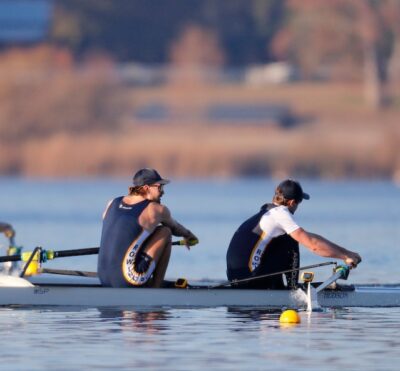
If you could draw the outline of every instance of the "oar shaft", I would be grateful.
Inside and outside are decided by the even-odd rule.
[[[80,249],[66,250],[55,251],[51,250],[43,250],[43,261],[50,260],[56,258],[76,256],[89,255],[98,254],[100,248],[96,247],[89,248]],[[4,262],[13,261],[27,261],[32,253],[33,252],[26,252],[21,254],[6,256],[0,256],[0,263]]]
[[[99,252],[99,247],[92,247],[88,248],[56,251],[52,250],[43,250],[41,258],[44,262],[47,260],[51,260],[55,258],[78,256],[98,254]],[[26,252],[22,254],[11,255],[7,256],[0,256],[0,263],[6,262],[27,261],[32,253],[30,252]],[[185,245],[185,240],[179,240],[172,243],[174,245]],[[192,246],[198,243],[198,240],[190,240],[188,245]]]
[[[186,241],[184,240],[179,240],[177,241],[173,241],[172,244],[173,245],[181,246],[185,246],[186,245]],[[197,244],[198,244],[199,241],[196,239],[191,239],[188,241],[188,245],[191,246],[193,246]]]
[[[91,248],[78,249],[72,250],[68,250],[54,251],[54,258],[77,256],[89,255],[98,254],[99,250],[99,247],[93,247]]]
[[[316,290],[317,293],[321,291],[339,279],[344,278],[342,279],[347,279],[349,273],[350,267],[351,266],[339,266],[336,270],[336,272],[329,278],[318,286]]]
[[[80,277],[97,277],[97,273],[96,272],[92,272],[75,270],[54,269],[45,268],[41,268],[39,272],[42,273],[52,274],[61,275],[82,276]]]
[[[99,252],[99,247],[93,247],[89,248],[69,250],[53,251],[53,257],[50,258],[58,258],[65,257],[78,256],[89,255],[98,254]],[[185,241],[183,240],[178,240],[180,241],[175,241],[171,244],[176,245],[185,245]],[[198,243],[198,241],[196,240],[191,240],[190,239],[189,244],[191,246]]]
[[[2,256],[0,258],[0,263],[4,262],[8,262],[19,261],[21,260],[21,256],[19,253],[18,255]]]
[[[264,278],[270,277],[287,273],[314,268],[323,266],[328,265],[336,264],[336,262],[333,261],[311,265],[301,267],[293,269],[276,272],[258,276],[250,277],[238,280],[228,281],[225,282],[218,285],[208,287],[211,288],[217,288],[221,287],[230,286],[234,284],[238,284],[245,283]]]

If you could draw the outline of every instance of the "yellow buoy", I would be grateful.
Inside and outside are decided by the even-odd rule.
[[[298,313],[294,310],[285,310],[280,316],[280,323],[289,323],[296,324],[301,322],[301,319]]]

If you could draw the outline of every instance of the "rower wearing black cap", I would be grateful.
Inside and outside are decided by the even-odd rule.
[[[158,172],[153,169],[145,168],[138,171],[133,178],[133,186],[129,187],[128,195],[115,198],[109,203],[103,216],[103,224],[98,261],[98,276],[103,286],[114,287],[133,287],[137,286],[160,287],[165,275],[171,252],[171,235],[182,236],[188,248],[198,239],[192,232],[173,219],[168,208],[161,204],[161,198],[164,193],[164,186],[171,181],[162,178]]]
[[[316,254],[325,257],[341,259],[347,264],[355,267],[361,261],[361,257],[356,253],[339,246],[319,235],[305,231],[293,220],[293,215],[302,201],[310,199],[309,195],[304,192],[299,182],[289,179],[283,181],[276,187],[272,202],[262,206],[259,212],[244,222],[235,233],[230,243],[227,253],[227,276],[230,281],[245,279],[293,269],[293,273],[286,274],[287,287],[285,285],[282,274],[253,280],[248,280],[242,287],[279,289],[296,287],[298,279],[298,273],[295,269],[299,268],[299,243],[303,245]]]

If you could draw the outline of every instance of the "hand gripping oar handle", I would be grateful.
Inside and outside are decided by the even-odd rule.
[[[172,242],[172,246],[173,245],[183,246],[186,245],[186,241],[184,240],[180,240]],[[193,246],[199,243],[199,240],[195,239],[191,239],[187,241],[189,246]]]

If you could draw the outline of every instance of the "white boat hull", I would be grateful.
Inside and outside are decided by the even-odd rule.
[[[306,307],[306,298],[304,293],[298,291],[279,290],[210,289],[204,288],[185,289],[165,288],[160,289],[144,288],[108,288],[93,286],[75,286],[44,285],[40,286],[16,287],[0,287],[0,306],[69,306],[92,307],[212,307],[225,306],[229,307],[300,308]],[[359,286],[352,289],[342,291],[336,290],[324,290],[318,293],[318,302],[323,307],[400,307],[400,287],[379,287]]]

